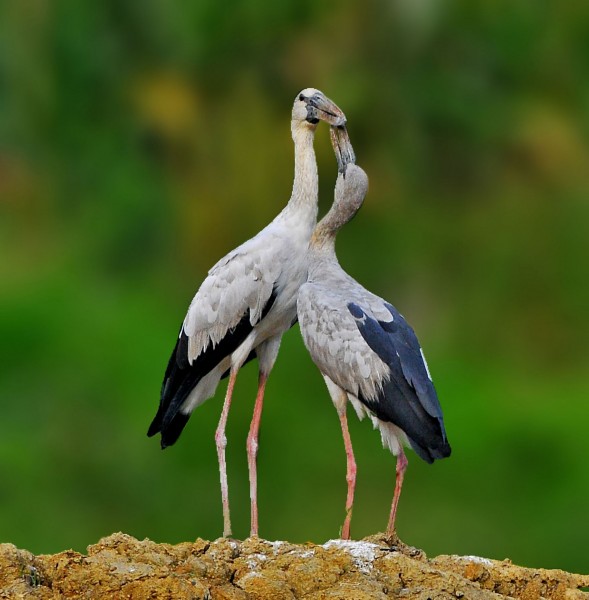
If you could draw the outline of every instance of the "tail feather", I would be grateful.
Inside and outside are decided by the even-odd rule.
[[[437,460],[449,457],[451,453],[451,448],[447,441],[443,441],[442,443],[435,446],[423,446],[411,438],[408,439],[412,448],[424,461],[431,465],[436,460]]]
[[[256,324],[250,322],[249,310],[243,316],[235,327],[227,331],[226,335],[215,345],[211,343],[206,348],[191,364],[188,359],[188,338],[182,327],[168,363],[164,377],[161,391],[159,408],[146,434],[150,437],[160,432],[162,448],[174,444],[189,419],[190,413],[182,413],[182,406],[192,391],[204,377],[220,364],[224,359],[232,354],[245,340]],[[261,320],[266,316],[277,298],[277,290],[274,288],[261,313]],[[252,360],[256,356],[253,350],[245,362]]]
[[[148,430],[147,436],[152,436],[158,433],[162,434],[162,448],[172,445],[178,438],[190,415],[181,412],[182,405],[203,377],[216,367],[224,358],[234,352],[245,339],[252,328],[246,315],[235,328],[223,338],[220,343],[215,346],[211,345],[190,364],[187,358],[188,339],[184,331],[181,332],[170,358],[162,386],[160,405],[156,414]]]
[[[450,447],[446,438],[441,407],[416,335],[411,327],[392,305],[383,303],[393,318],[389,321],[380,321],[369,315],[365,309],[351,302],[347,307],[356,321],[359,331],[370,348],[390,369],[389,379],[383,382],[383,387],[378,397],[371,399],[359,398],[382,421],[393,423],[405,433],[417,454],[428,462],[450,455]]]
[[[444,458],[450,455],[451,449],[446,438],[446,434],[442,418],[431,416],[424,407],[413,389],[405,380],[392,379],[384,385],[381,393],[376,400],[368,400],[362,397],[360,399],[380,420],[392,423],[398,427],[406,434],[413,449],[426,462],[431,463],[435,460]]]
[[[186,414],[180,411],[179,411],[161,432],[161,445],[162,449],[172,445],[176,442],[182,432],[190,417],[190,414]]]

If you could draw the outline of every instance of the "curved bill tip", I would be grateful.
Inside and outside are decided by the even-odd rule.
[[[331,141],[336,157],[338,165],[338,171],[341,173],[345,173],[348,164],[355,163],[356,158],[350,139],[348,132],[344,124],[340,126],[332,126],[330,129],[330,135]]]
[[[314,110],[315,116],[333,126],[340,127],[346,125],[346,117],[342,110],[332,101],[321,93],[317,92],[308,99],[308,103]]]

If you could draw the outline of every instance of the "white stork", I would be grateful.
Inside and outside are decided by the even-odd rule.
[[[380,431],[383,443],[397,458],[395,489],[386,537],[392,537],[395,527],[395,518],[407,462],[402,445],[410,445],[417,454],[428,463],[449,456],[451,450],[446,438],[442,413],[423,353],[413,330],[397,310],[389,303],[365,289],[342,269],[335,254],[335,240],[338,230],[353,218],[361,206],[368,188],[368,179],[361,167],[341,161],[341,150],[350,144],[332,128],[332,137],[340,165],[335,191],[335,200],[330,210],[317,226],[311,238],[308,281],[300,288],[298,300],[298,318],[304,342],[313,360],[321,372],[340,418],[347,458],[347,475],[348,489],[342,539],[349,539],[356,475],[356,466],[347,424],[346,409],[348,399],[361,420],[367,413]]]
[[[277,357],[282,336],[296,321],[296,300],[299,288],[307,276],[306,251],[317,219],[318,175],[313,143],[316,127],[321,119],[336,127],[345,124],[345,117],[341,110],[319,90],[308,88],[297,94],[292,111],[291,129],[295,150],[295,169],[292,193],[288,204],[273,221],[255,236],[222,258],[209,272],[190,305],[165,373],[159,408],[148,431],[150,437],[160,432],[162,449],[171,445],[177,440],[194,409],[213,396],[221,378],[228,374],[229,381],[220,420],[215,435],[219,464],[224,520],[224,536],[231,536],[231,529],[225,455],[226,441],[225,429],[237,373],[246,362],[257,356],[259,364],[259,382],[254,411],[247,442],[251,506],[251,535],[258,535],[256,455],[258,447],[258,434],[266,381]]]

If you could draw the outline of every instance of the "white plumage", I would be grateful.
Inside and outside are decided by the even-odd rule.
[[[309,88],[297,95],[292,112],[291,130],[295,148],[295,175],[291,197],[286,207],[271,223],[255,236],[228,254],[213,266],[191,303],[181,329],[164,378],[159,408],[147,435],[161,434],[161,447],[169,446],[177,440],[193,410],[214,394],[221,378],[228,373],[230,378],[222,414],[215,436],[218,453],[224,514],[224,535],[231,535],[225,459],[225,427],[237,372],[245,362],[256,356],[259,362],[260,382],[247,446],[252,508],[251,535],[257,535],[256,464],[257,440],[265,383],[277,357],[282,335],[296,320],[296,300],[299,287],[305,281],[307,273],[306,253],[317,215],[318,177],[313,142],[317,122],[321,119],[333,125],[345,124],[345,117],[338,107],[317,90]]]

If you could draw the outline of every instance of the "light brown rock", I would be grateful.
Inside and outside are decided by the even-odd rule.
[[[70,550],[54,555],[35,556],[10,544],[0,544],[0,599],[47,599],[100,598],[147,600],[186,598],[196,600],[381,600],[389,598],[409,600],[444,600],[457,599],[487,600],[505,598],[568,600],[589,600],[589,594],[579,588],[589,585],[589,576],[575,575],[558,570],[530,569],[514,566],[508,561],[496,561],[475,557],[445,556],[429,559],[421,550],[407,546],[398,540],[385,540],[380,534],[357,542],[330,541],[322,545],[272,542],[255,538],[242,541],[222,539],[211,542],[201,539],[176,545],[159,544],[149,540],[140,541],[118,532],[89,547],[87,556]]]

